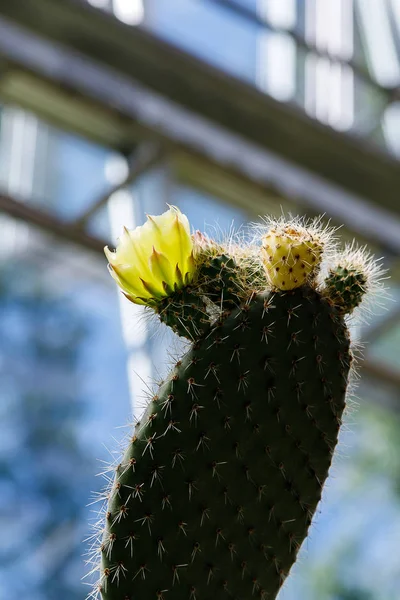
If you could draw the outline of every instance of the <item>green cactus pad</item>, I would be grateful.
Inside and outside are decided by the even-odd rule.
[[[240,296],[240,284],[237,278],[238,271],[238,267],[234,259],[226,254],[222,254],[214,257],[209,257],[205,263],[201,268],[199,275],[199,279],[201,283],[201,287],[211,300],[222,304],[224,308],[237,306],[238,302],[238,296]]]
[[[187,287],[175,292],[158,303],[156,309],[161,321],[170,327],[177,334],[190,340],[195,340],[202,336],[209,327],[209,318],[206,311],[206,306],[202,296],[193,293],[191,287]]]
[[[349,337],[344,321],[332,304],[309,286],[290,291],[255,295],[243,306],[234,310],[193,344],[151,401],[127,448],[119,466],[109,498],[101,551],[100,591],[104,600],[209,600],[213,599],[248,600],[252,598],[274,599],[295,560],[299,548],[307,533],[327,476],[340,427],[351,360]]]

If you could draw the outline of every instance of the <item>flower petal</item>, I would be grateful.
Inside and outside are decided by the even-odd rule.
[[[175,279],[178,289],[182,288],[184,285],[184,281],[181,270],[179,268],[178,264],[176,264],[175,273]]]
[[[149,298],[153,298],[162,299],[164,295],[158,288],[154,286],[152,282],[150,282],[146,281],[141,278],[140,279],[143,286],[143,287],[149,296]]]
[[[135,265],[142,275],[146,274],[149,268],[148,261],[148,242],[150,242],[150,236],[143,235],[142,230],[143,226],[135,228],[137,229],[130,231],[124,228],[124,238],[123,245],[121,248],[121,262],[127,264]]]
[[[116,263],[116,252],[112,251],[106,246],[104,247],[104,252],[107,258],[110,265],[114,264],[115,261]]]
[[[135,296],[143,296],[143,289],[138,279],[130,277],[129,266],[119,265],[110,265],[109,271],[112,276],[121,288],[129,294]]]
[[[164,230],[157,236],[157,240],[154,244],[157,250],[161,252],[168,257],[169,262],[173,265],[178,264],[182,274],[186,274],[188,267],[188,258],[192,251],[193,247],[193,242],[190,233],[190,227],[187,217],[180,212],[177,208],[172,206],[169,211],[160,217],[168,214],[168,218],[163,219]],[[154,221],[156,227],[159,228],[160,220]]]
[[[153,245],[153,250],[149,260],[150,260],[150,266],[153,277],[158,281],[165,282],[169,284],[174,282],[174,279],[171,264],[165,255],[160,252],[157,252]]]
[[[178,263],[182,273],[186,274],[188,271],[188,259],[193,249],[193,242],[190,233],[189,225],[184,222],[177,214],[174,221],[173,228],[177,242],[177,249],[179,257],[178,259]]]
[[[146,305],[148,304],[148,300],[144,298],[141,298],[136,296],[132,296],[122,291],[122,293],[127,299],[133,303],[141,305]]]

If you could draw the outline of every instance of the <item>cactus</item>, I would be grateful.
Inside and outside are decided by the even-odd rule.
[[[312,521],[330,467],[342,420],[353,359],[347,317],[371,288],[381,287],[379,270],[366,253],[353,248],[337,254],[332,230],[321,228],[320,221],[306,222],[299,219],[271,221],[256,231],[256,240],[246,245],[232,242],[219,244],[197,232],[191,237],[187,219],[174,207],[159,217],[151,217],[143,227],[124,234],[115,254],[106,249],[112,274],[130,301],[149,306],[171,329],[190,340],[190,347],[152,397],[131,436],[107,494],[107,505],[98,547],[93,548],[95,565],[101,576],[93,595],[99,592],[104,600],[209,600],[214,597],[235,600],[274,599],[291,568]]]

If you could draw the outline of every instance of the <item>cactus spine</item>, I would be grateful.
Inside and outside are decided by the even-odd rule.
[[[107,507],[100,542],[100,578],[97,589],[104,600],[209,600],[214,597],[241,600],[256,598],[273,600],[289,572],[310,525],[329,470],[345,408],[346,392],[353,358],[345,314],[350,313],[377,279],[376,269],[371,277],[370,259],[360,260],[362,253],[350,251],[330,267],[324,281],[318,274],[322,259],[331,255],[333,235],[315,222],[307,224],[297,219],[269,224],[258,237],[262,245],[221,245],[196,232],[188,244],[188,228],[182,223],[180,242],[186,249],[186,257],[175,248],[175,256],[162,256],[163,270],[171,279],[159,282],[150,278],[161,271],[158,265],[140,288],[141,275],[133,272],[125,246],[107,254],[119,285],[132,301],[150,305],[165,323],[192,342],[188,351],[173,367],[169,376],[153,396],[129,440],[107,496]],[[173,208],[159,218],[165,227],[179,227],[180,212]],[[160,242],[154,227],[152,245]],[[156,248],[153,262],[164,248]]]

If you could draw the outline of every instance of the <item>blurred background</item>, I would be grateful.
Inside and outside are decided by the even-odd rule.
[[[0,0],[0,531],[0,597],[10,600],[83,600],[90,589],[83,586],[85,542],[97,506],[89,504],[105,484],[97,475],[112,458],[129,420],[142,409],[146,382],[162,377],[168,366],[167,346],[172,338],[143,319],[142,309],[123,299],[107,272],[103,245],[114,246],[123,224],[131,228],[144,222],[145,213],[158,214],[170,203],[178,205],[195,228],[226,231],[266,214],[321,214],[340,226],[343,239],[366,243],[391,271],[390,292],[395,301],[400,295],[400,0],[18,0]],[[353,335],[366,343],[355,412],[349,415],[324,497],[300,557],[278,600],[400,600],[400,308],[390,301],[368,327],[358,326]]]

